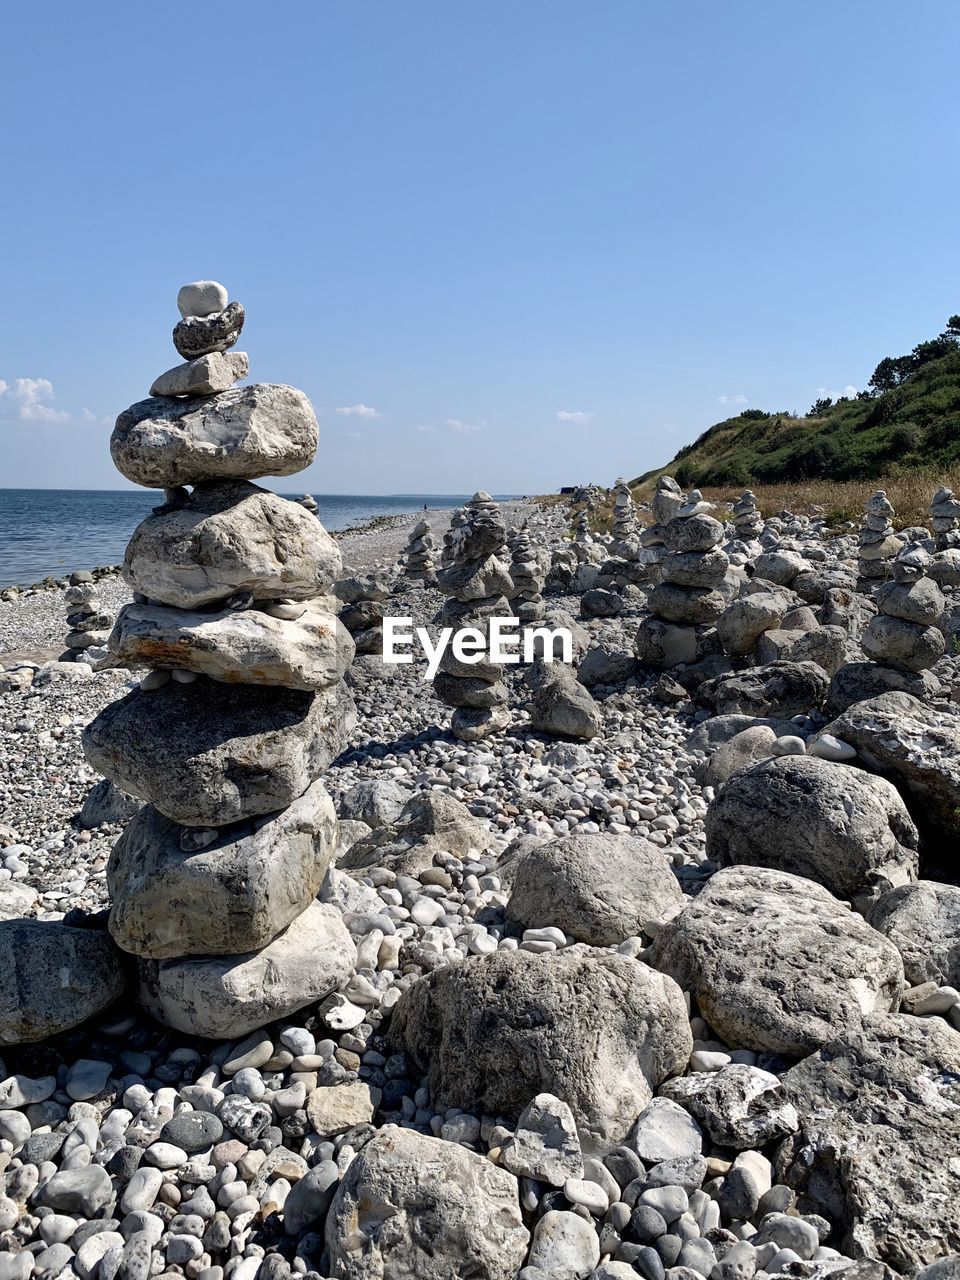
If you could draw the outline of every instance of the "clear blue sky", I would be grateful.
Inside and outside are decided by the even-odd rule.
[[[956,85],[960,8],[953,0],[804,0],[676,0],[368,0],[150,4],[53,2],[7,6],[3,18],[0,372],[0,486],[124,487],[107,450],[111,420],[178,359],[170,341],[178,285],[199,276],[220,279],[246,307],[251,378],[302,386],[322,416],[319,458],[301,480],[316,492],[537,491],[585,480],[607,483],[658,464],[736,406],[806,410],[823,388],[863,387],[878,359],[934,334],[960,305]]]

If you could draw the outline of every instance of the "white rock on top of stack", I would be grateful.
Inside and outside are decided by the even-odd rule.
[[[477,491],[466,505],[464,522],[450,528],[450,564],[438,573],[438,584],[447,596],[441,615],[442,625],[457,627],[471,626],[485,632],[488,618],[509,615],[508,595],[513,589],[513,583],[503,559],[506,535],[498,504],[485,491]],[[450,727],[456,737],[473,742],[506,727],[510,717],[506,709],[507,691],[500,679],[502,668],[486,660],[476,664],[461,664],[448,645],[434,681],[434,693],[444,704],[455,708]]]
[[[890,570],[888,562],[896,556],[902,545],[899,539],[895,536],[892,521],[895,511],[884,490],[878,490],[865,502],[865,512],[858,538],[859,548],[859,562],[858,569],[861,577],[875,579],[888,577]]]
[[[343,678],[355,648],[327,592],[342,571],[339,549],[310,511],[248,482],[264,475],[289,475],[312,462],[317,442],[316,418],[303,393],[277,384],[210,391],[247,362],[223,354],[239,334],[244,312],[216,282],[203,281],[181,289],[175,345],[191,358],[157,382],[196,390],[198,366],[223,372],[190,398],[153,397],[120,414],[110,447],[121,473],[149,487],[163,487],[167,500],[133,532],[123,573],[140,596],[120,613],[108,644],[115,663],[153,668],[137,690],[107,707],[84,731],[84,750],[91,764],[148,806],[129,824],[110,861],[111,930],[119,946],[141,958],[141,995],[153,1015],[179,1029],[216,1037],[233,1037],[333,992],[352,970],[356,951],[339,914],[312,901],[336,842],[336,816],[319,776],[343,747],[356,721],[356,709]]]

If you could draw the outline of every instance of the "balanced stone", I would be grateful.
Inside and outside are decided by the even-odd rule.
[[[111,439],[111,454],[116,467],[129,481],[150,488],[169,488],[218,479],[254,479],[268,475],[286,476],[303,469],[313,461],[318,441],[318,426],[311,404],[303,392],[281,384],[260,383],[231,389],[212,396],[197,396],[180,399],[158,396],[136,403],[119,415]]]
[[[235,345],[243,327],[245,317],[244,308],[237,301],[229,304],[220,311],[204,316],[186,316],[173,329],[173,341],[178,352],[186,361],[214,352],[225,352]]]
[[[241,352],[207,354],[174,367],[157,377],[150,388],[150,397],[173,397],[210,396],[227,390],[240,380],[246,377],[249,371],[248,354]]]
[[[347,687],[340,681],[317,695],[294,690],[231,685],[207,679],[189,685],[170,682],[155,692],[135,691],[106,707],[84,730],[83,749],[90,764],[126,791],[151,804],[172,821],[189,826],[216,827],[283,808],[297,798],[342,750],[356,722],[356,709]]]
[[[861,577],[872,579],[888,577],[889,572],[888,561],[897,554],[901,544],[894,534],[892,521],[895,511],[884,490],[877,490],[865,504],[865,514],[859,537],[859,570]]]
[[[223,311],[228,304],[228,292],[225,287],[217,282],[208,280],[200,280],[183,285],[177,293],[177,306],[182,318],[186,318],[191,316],[206,317]]]
[[[763,531],[764,523],[760,513],[758,499],[752,491],[746,490],[732,507],[732,519],[738,538],[744,541],[751,541],[757,539]]]
[[[316,519],[299,506],[253,484],[227,481],[199,487],[183,500],[160,507],[136,528],[126,551],[123,572],[125,580],[137,591],[154,602],[187,610],[215,603],[239,592],[251,595],[254,600],[303,599],[324,594],[338,577],[343,562],[336,542]]]
[[[334,601],[327,599],[325,609],[310,601],[295,620],[283,620],[255,608],[207,613],[186,611],[158,605],[132,604],[122,608],[108,643],[110,652],[124,665],[172,668],[193,672],[230,683],[264,685],[311,691],[325,689],[341,679],[353,658],[355,648],[348,632],[332,611]]]
[[[314,901],[285,931],[258,952],[240,955],[140,961],[140,997],[148,1012],[169,1027],[199,1036],[217,1039],[239,1038],[275,1019],[284,1017],[335,992],[351,973],[356,963],[356,949],[337,909]]]
[[[434,581],[433,549],[433,541],[429,523],[422,518],[412,529],[408,539],[405,556],[405,576],[415,580]]]
[[[236,954],[260,949],[286,928],[315,898],[336,846],[336,813],[322,782],[316,781],[284,811],[222,830],[211,843],[197,852],[183,852],[180,827],[148,805],[128,824],[113,851],[106,871],[112,904],[109,928],[114,939],[125,952],[160,960],[176,956]]]

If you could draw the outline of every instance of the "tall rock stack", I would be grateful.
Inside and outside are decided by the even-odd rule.
[[[342,603],[339,616],[340,620],[352,636],[357,654],[381,654],[383,645],[382,632],[387,600],[394,585],[394,573],[383,569],[344,577],[335,584],[334,593]]]
[[[105,647],[114,620],[112,614],[105,609],[98,595],[96,583],[91,581],[69,585],[64,594],[64,601],[67,609],[65,645],[73,659],[95,661],[105,657]]]
[[[319,777],[344,747],[357,713],[343,678],[355,652],[328,593],[342,566],[338,546],[311,512],[250,482],[260,477],[293,475],[314,460],[318,431],[312,407],[302,392],[279,384],[232,385],[247,369],[247,356],[229,353],[242,327],[243,310],[218,283],[202,282],[181,288],[174,343],[186,362],[157,379],[152,396],[120,414],[110,444],[115,465],[131,482],[165,490],[166,499],[133,533],[122,570],[138,601],[121,610],[108,645],[118,664],[150,669],[138,688],[100,713],[85,731],[83,745],[89,764],[145,803],[118,841],[108,865],[111,934],[121,948],[139,958],[141,999],[153,1016],[179,1030],[215,1039],[237,1037],[334,992],[352,971],[357,953],[337,910],[314,900],[337,842],[336,811]]]
[[[723,525],[709,514],[714,508],[695,489],[666,524],[662,525],[662,536],[668,553],[660,564],[661,581],[648,595],[649,616],[641,622],[634,647],[641,664],[661,669],[692,663],[719,649],[714,623],[725,610],[725,599],[717,588],[722,584],[729,565],[729,558],[719,547],[724,535]]]
[[[440,562],[441,568],[447,568],[453,563],[454,553],[454,546],[459,536],[458,532],[467,521],[467,516],[464,508],[458,508],[453,511],[449,526],[443,535]]]
[[[929,510],[930,520],[938,551],[960,547],[960,501],[951,489],[941,486],[934,495]]]
[[[879,612],[873,617],[863,633],[861,644],[865,652],[878,663],[898,670],[916,673],[931,668],[945,652],[945,639],[937,624],[945,608],[945,601],[938,585],[925,575],[931,561],[929,555],[919,547],[905,547],[892,563],[893,581],[883,583],[874,595]]]
[[[764,521],[760,512],[758,499],[752,491],[746,490],[732,507],[732,521],[738,540],[745,542],[757,541],[764,530]]]
[[[319,507],[314,497],[310,494],[304,494],[296,500],[299,504],[314,515],[318,515],[319,511]]]
[[[455,628],[474,627],[487,638],[489,618],[510,615],[508,598],[514,585],[503,559],[506,533],[497,502],[481,490],[466,503],[464,523],[452,532],[450,548],[452,563],[438,574],[438,584],[447,596],[441,615],[441,625]],[[479,663],[463,663],[455,656],[452,644],[447,646],[434,681],[434,691],[442,703],[455,709],[450,723],[454,736],[467,741],[477,741],[507,727],[510,717],[505,705],[508,695],[502,680],[502,667],[484,657]]]
[[[645,559],[654,581],[657,581],[657,566],[663,555],[664,537],[665,528],[683,504],[684,496],[679,484],[670,476],[662,476],[658,479],[651,505],[652,523],[641,531],[640,538],[640,546],[649,553]]]
[[[866,502],[864,516],[858,538],[859,546],[858,572],[861,578],[871,580],[881,580],[889,578],[891,571],[891,562],[901,548],[901,541],[895,536],[892,521],[895,511],[884,490],[878,490]]]
[[[614,555],[624,559],[635,560],[639,549],[639,541],[635,509],[631,491],[626,481],[621,476],[614,484],[614,507],[612,528],[613,538],[611,549]]]
[[[526,520],[509,540],[511,559],[509,573],[514,586],[508,596],[513,612],[524,624],[539,621],[544,617],[545,607],[542,594],[543,586],[543,577]]]
[[[427,584],[433,584],[435,580],[435,571],[433,557],[434,544],[428,520],[422,519],[411,530],[406,547],[405,560],[405,576],[409,579],[422,581]]]

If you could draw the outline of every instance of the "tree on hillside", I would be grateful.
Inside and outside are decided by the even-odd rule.
[[[960,315],[950,316],[947,322],[947,326],[945,332],[945,336],[956,338],[960,338]]]
[[[833,405],[832,399],[828,397],[823,397],[817,399],[811,407],[806,416],[809,418],[819,416],[827,410]]]
[[[901,357],[886,357],[880,361],[869,381],[869,385],[877,395],[892,390],[898,386],[914,371],[912,357],[908,356]]]

